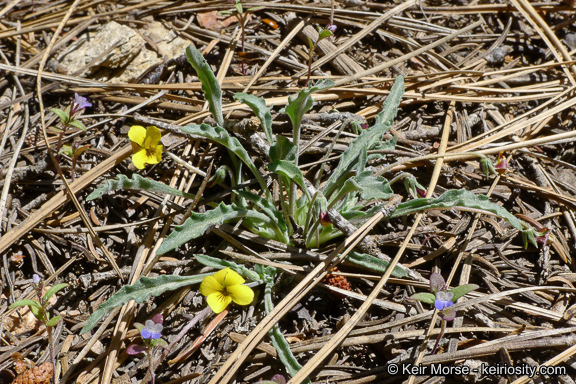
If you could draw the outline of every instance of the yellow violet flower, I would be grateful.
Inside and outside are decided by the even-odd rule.
[[[251,303],[254,297],[254,293],[252,289],[244,285],[242,285],[245,281],[238,273],[229,268],[225,268],[211,275],[204,278],[200,286],[200,292],[207,297],[207,302],[211,309],[217,314],[223,311],[232,301],[240,305],[247,305]]]
[[[150,126],[146,128],[139,126],[132,126],[127,134],[132,142],[132,147],[133,151],[132,160],[137,169],[144,169],[146,164],[155,164],[160,163],[163,146],[159,144],[161,137],[161,132],[156,126]]]

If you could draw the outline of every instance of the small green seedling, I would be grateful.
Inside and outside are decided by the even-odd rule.
[[[11,309],[19,307],[28,306],[33,314],[47,329],[48,335],[50,354],[52,364],[55,366],[54,346],[53,345],[52,329],[59,323],[62,318],[61,316],[55,316],[51,317],[48,310],[49,300],[52,296],[62,289],[68,287],[68,283],[64,283],[51,287],[43,296],[42,293],[44,284],[41,277],[35,273],[33,276],[32,285],[36,293],[38,300],[26,299],[14,302],[9,308]],[[54,374],[54,382],[56,382],[55,373]]]

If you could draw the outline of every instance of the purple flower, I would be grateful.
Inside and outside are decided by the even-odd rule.
[[[435,306],[437,310],[441,311],[452,306],[454,304],[452,299],[454,295],[452,292],[439,291],[436,294]]]
[[[332,24],[328,25],[327,24],[326,29],[329,30],[331,32],[335,32],[337,28],[337,26]]]
[[[153,320],[147,320],[145,323],[145,327],[141,330],[141,334],[142,338],[147,339],[159,339],[161,336],[161,332],[163,328],[163,326],[161,322],[155,322],[155,318],[151,319]]]
[[[369,127],[367,123],[363,123],[359,125],[362,127],[360,128],[364,129],[368,129]]]
[[[35,274],[33,276],[33,283],[36,285],[38,285],[42,279],[39,275]]]
[[[92,105],[91,103],[87,101],[87,99],[75,93],[75,95],[74,99],[72,103],[70,114],[72,115],[75,113],[88,107],[91,107]]]

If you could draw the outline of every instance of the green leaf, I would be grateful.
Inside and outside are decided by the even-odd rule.
[[[371,149],[376,145],[380,143],[383,135],[392,128],[393,120],[396,115],[399,104],[404,93],[404,79],[400,75],[396,80],[383,106],[383,110],[377,115],[375,125],[370,128],[363,130],[359,136],[351,143],[349,147],[341,156],[340,162],[324,186],[323,191],[326,196],[329,196],[346,177],[348,173],[355,169],[359,174],[365,167],[366,156],[361,157],[366,151]]]
[[[367,170],[355,176],[356,181],[361,188],[362,191],[361,194],[362,199],[369,201],[370,200],[387,200],[391,198],[394,193],[388,182],[384,177],[379,176],[373,177],[371,171]]]
[[[12,309],[23,306],[27,306],[39,308],[42,308],[41,304],[38,302],[34,300],[26,299],[22,300],[20,300],[15,302],[9,306],[9,309]]]
[[[206,266],[218,269],[230,268],[245,278],[255,282],[261,281],[259,274],[249,269],[242,265],[237,264],[233,262],[220,259],[205,255],[200,255],[198,254],[193,256],[197,261]]]
[[[266,106],[266,102],[264,98],[257,97],[253,95],[245,93],[236,93],[233,98],[249,106],[259,119],[267,139],[270,145],[274,144],[274,139],[272,131],[272,117],[270,113],[270,109]]]
[[[61,316],[55,316],[46,322],[46,326],[49,327],[55,327],[62,318]]]
[[[158,249],[157,254],[163,254],[185,243],[190,240],[197,238],[203,235],[212,227],[216,225],[220,225],[231,220],[242,218],[253,218],[261,221],[274,229],[278,226],[267,216],[257,211],[241,208],[234,204],[228,206],[222,203],[219,206],[212,210],[202,214],[194,213],[180,226],[176,226],[174,230],[164,241]],[[285,237],[283,233],[278,233],[279,238]]]
[[[334,86],[334,82],[330,79],[325,79],[310,87],[302,89],[298,94],[296,98],[289,96],[288,100],[289,100],[288,104],[283,111],[288,114],[294,128],[301,126],[300,125],[304,114],[312,108],[314,100],[310,95],[314,92],[324,90]]]
[[[224,146],[235,154],[240,160],[245,163],[255,176],[264,192],[265,192],[270,201],[272,197],[263,178],[251,159],[247,152],[236,138],[230,136],[224,128],[211,126],[206,124],[196,125],[191,125],[183,126],[179,128],[184,132],[204,137]]]
[[[397,208],[390,216],[390,218],[398,217],[413,213],[436,209],[447,209],[455,207],[459,207],[479,209],[490,212],[506,220],[515,228],[519,230],[523,230],[522,222],[504,208],[490,201],[488,197],[483,195],[478,195],[463,189],[461,190],[449,190],[439,197],[435,199],[425,199],[427,198],[416,199],[401,203]]]
[[[415,300],[423,302],[431,305],[434,304],[435,300],[435,295],[431,293],[425,292],[423,293],[417,293],[412,295],[409,299],[411,300]]]
[[[462,285],[454,288],[449,291],[453,293],[454,294],[453,299],[454,302],[459,298],[465,295],[470,292],[479,288],[479,286],[475,284],[469,284],[465,285]]]
[[[60,290],[69,286],[69,284],[65,283],[61,283],[50,288],[45,294],[43,298],[44,302],[46,302],[56,293]]]
[[[319,34],[318,41],[322,40],[331,36],[333,36],[333,33],[329,30],[322,30]]]
[[[282,213],[277,210],[276,207],[267,200],[259,196],[252,193],[240,190],[233,190],[233,192],[244,198],[249,201],[255,204],[278,226],[281,231],[285,232],[287,231],[287,226],[286,222]],[[286,232],[286,237],[289,235]]]
[[[62,146],[60,150],[59,154],[64,154],[71,157],[75,154],[74,153],[71,145],[66,145],[62,145]]]
[[[156,192],[194,199],[195,195],[186,193],[174,188],[168,186],[162,183],[149,179],[143,177],[138,174],[133,174],[131,180],[125,175],[121,174],[117,176],[117,180],[108,180],[102,185],[92,192],[87,198],[88,201],[98,198],[109,192],[120,189],[141,190]]]
[[[40,321],[45,323],[48,320],[45,318],[46,314],[45,310],[41,307],[33,306],[29,306],[30,309],[34,316]]]
[[[363,254],[352,251],[346,256],[345,260],[351,263],[377,272],[384,273],[388,268],[389,262],[368,254]],[[407,276],[407,272],[398,266],[395,266],[392,272],[392,276],[399,277],[399,278]]]
[[[308,197],[311,198],[309,194],[308,190],[305,185],[304,178],[299,168],[292,163],[284,160],[278,160],[269,164],[267,167],[270,171],[284,176],[288,178],[297,184]]]
[[[69,114],[62,110],[57,108],[51,108],[50,110],[59,117],[63,125],[66,125],[68,122],[69,118]]]
[[[81,335],[93,329],[102,318],[115,308],[121,306],[131,300],[135,300],[138,303],[146,302],[150,296],[158,296],[165,292],[174,290],[186,286],[199,283],[209,274],[198,274],[200,275],[188,276],[162,275],[156,278],[141,277],[135,284],[124,286],[97,309],[89,318],[86,324],[81,331]]]
[[[294,162],[296,158],[297,151],[296,147],[291,140],[284,136],[276,135],[276,143],[270,147],[269,156],[271,161],[284,160]]]
[[[309,47],[309,55],[311,55],[314,53],[312,52],[314,49],[314,44],[312,40],[309,36],[306,36],[308,41]]]
[[[202,84],[202,89],[209,104],[210,111],[219,126],[224,127],[224,120],[222,112],[222,95],[221,88],[213,72],[203,56],[193,45],[189,45],[186,50],[186,55],[189,62],[193,67],[197,73],[198,77]]]
[[[73,120],[69,122],[70,127],[71,126],[73,126],[83,131],[86,131],[86,127],[85,126],[81,121],[77,120]]]

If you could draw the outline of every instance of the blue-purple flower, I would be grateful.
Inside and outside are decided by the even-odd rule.
[[[320,223],[322,227],[327,227],[331,225],[331,220],[328,214],[328,212],[324,212],[323,214],[321,211],[320,216]]]
[[[335,32],[337,28],[337,26],[333,24],[329,24],[331,25],[327,25],[326,28],[328,30],[331,32]]]
[[[39,275],[35,274],[33,276],[33,282],[35,285],[39,285],[39,283],[40,283],[42,279]]]
[[[146,320],[144,328],[140,332],[143,339],[153,339],[153,340],[161,338],[161,332],[163,328],[162,322],[163,322],[162,316],[158,317],[158,314],[150,320]]]
[[[86,98],[78,95],[79,94],[75,93],[75,96],[71,106],[70,115],[72,115],[79,111],[91,106],[93,105],[89,102],[88,102]]]
[[[452,299],[453,299],[454,295],[452,292],[438,291],[436,295],[435,303],[434,303],[437,310],[441,311],[452,306],[454,303]]]

